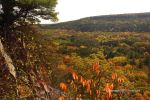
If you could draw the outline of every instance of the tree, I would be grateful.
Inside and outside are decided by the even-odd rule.
[[[2,34],[6,34],[6,31],[11,29],[8,29],[20,25],[19,21],[23,22],[32,23],[39,21],[39,18],[46,19],[51,19],[53,21],[57,21],[57,14],[54,9],[57,3],[57,0],[0,0],[0,30],[2,30]]]
[[[39,18],[46,19],[50,19],[53,21],[57,21],[57,14],[54,9],[57,3],[57,0],[0,0],[0,58],[4,58],[5,61],[4,61],[3,65],[7,65],[6,66],[8,70],[5,71],[8,72],[15,77],[13,78],[8,75],[4,75],[1,77],[7,76],[10,78],[2,80],[5,82],[11,83],[10,85],[6,85],[7,89],[8,88],[13,86],[12,92],[6,91],[8,90],[4,88],[4,85],[0,87],[1,89],[5,91],[2,98],[5,98],[4,94],[7,92],[8,96],[9,97],[13,99],[15,98],[15,99],[22,96],[21,92],[24,90],[25,92],[27,88],[25,89],[21,89],[26,86],[21,86],[21,81],[20,81],[23,77],[21,70],[24,72],[24,76],[30,81],[28,84],[29,86],[35,84],[34,82],[30,80],[30,77],[31,73],[27,70],[31,70],[31,65],[28,64],[30,59],[28,58],[29,54],[31,55],[28,50],[29,50],[27,40],[28,39],[33,40],[29,37],[31,37],[34,30],[28,25],[39,21]],[[39,75],[35,75],[35,79],[38,80]],[[0,66],[2,70],[6,67]],[[33,91],[37,89],[34,86]],[[8,79],[10,79],[10,82],[8,82]],[[46,90],[46,92],[44,93],[50,92]],[[43,90],[44,90],[48,88],[44,88]],[[15,96],[14,97],[14,98],[11,97]],[[32,47],[34,46],[33,44]],[[2,73],[5,74],[7,73]]]

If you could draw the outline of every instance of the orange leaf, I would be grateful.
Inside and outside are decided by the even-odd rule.
[[[83,86],[85,86],[87,82],[85,79],[82,83]]]
[[[83,79],[84,80],[82,76],[80,78],[80,83],[83,83]]]
[[[90,90],[90,95],[92,95],[92,90]]]
[[[63,100],[65,99],[61,96],[59,96],[58,100]]]
[[[99,95],[100,94],[100,90],[96,90],[96,94]]]
[[[78,80],[78,77],[76,73],[74,72],[72,72],[72,76],[74,80]]]
[[[115,80],[117,76],[116,72],[115,74],[114,72],[111,77],[113,81],[114,80]]]
[[[113,82],[109,87],[111,91],[114,87]]]
[[[64,90],[62,91],[67,92],[68,88],[67,90],[67,85],[66,84],[62,82],[61,84],[60,82],[60,86],[61,90]]]
[[[93,71],[94,71],[98,74],[100,71],[100,69],[99,62],[97,62],[92,65]]]
[[[90,85],[88,83],[87,88],[87,92],[91,91],[90,90]]]

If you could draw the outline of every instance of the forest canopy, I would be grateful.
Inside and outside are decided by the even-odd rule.
[[[7,27],[7,28],[14,24],[18,25],[18,22],[22,21],[27,22],[34,23],[32,22],[39,21],[39,18],[46,19],[52,19],[50,20],[55,21],[59,20],[57,18],[57,13],[55,11],[55,7],[57,3],[57,0],[0,0],[0,28],[2,28],[2,29]]]
[[[54,10],[58,0],[0,0],[0,100],[70,100],[82,100],[80,99],[89,100],[150,100],[150,35],[148,29],[150,20],[149,18],[150,14],[134,15],[108,16],[88,18],[75,21],[58,24],[46,27],[57,28],[59,29],[45,29],[33,23],[38,23],[39,18],[46,19],[50,19],[53,21],[57,21],[57,12]],[[103,32],[108,30],[112,32]],[[144,30],[144,33],[140,32]],[[132,32],[126,32],[128,31],[134,31]]]

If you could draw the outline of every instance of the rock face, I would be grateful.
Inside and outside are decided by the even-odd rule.
[[[5,61],[6,64],[9,71],[13,76],[16,80],[16,73],[15,68],[13,64],[12,59],[10,57],[5,51],[2,43],[0,39],[0,52]]]
[[[50,86],[50,82],[49,82],[47,77],[46,79],[43,73],[43,70],[41,70],[41,72],[37,70],[36,71],[35,73],[32,69],[30,69],[29,76],[31,83],[32,81],[33,87],[32,86],[34,94],[35,95],[29,95],[31,94],[27,95],[28,94],[22,95],[25,93],[25,89],[21,86],[16,83],[18,83],[17,80],[18,80],[16,74],[16,70],[13,64],[13,62],[11,58],[7,53],[4,48],[3,44],[2,43],[0,39],[0,71],[3,71],[0,73],[0,77],[1,83],[5,83],[0,85],[4,87],[8,81],[5,78],[4,81],[2,77],[6,78],[5,75],[6,74],[10,74],[14,77],[13,81],[15,81],[12,83],[17,84],[17,86],[15,90],[17,94],[16,95],[20,98],[25,98],[31,100],[58,100],[58,99],[60,96],[64,98],[67,97],[67,94],[66,94],[61,91]],[[3,91],[7,92],[9,89],[8,85],[6,90],[6,88],[4,88],[0,89],[0,92]]]
[[[13,62],[11,58],[7,53],[4,48],[3,44],[2,43],[0,38],[0,82],[1,80],[0,89],[0,98],[3,96],[8,96],[13,93],[14,95],[18,95],[18,91],[16,87],[17,82],[16,71],[15,66],[14,68]],[[12,77],[11,79],[9,75],[13,76]]]

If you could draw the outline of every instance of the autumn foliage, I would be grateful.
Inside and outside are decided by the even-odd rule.
[[[131,33],[127,34],[106,32],[98,32],[94,33],[88,32],[76,32],[65,30],[39,30],[41,31],[45,31],[41,34],[34,34],[23,38],[24,42],[23,45],[19,42],[21,41],[20,35],[15,39],[17,43],[13,42],[10,44],[16,46],[13,48],[9,48],[12,52],[8,52],[13,59],[14,64],[17,71],[17,83],[14,79],[5,66],[5,62],[3,58],[0,58],[0,81],[1,79],[0,88],[0,99],[5,100],[11,100],[11,98],[17,98],[16,90],[17,90],[20,98],[29,100],[33,97],[44,98],[52,97],[52,100],[65,100],[74,99],[79,100],[83,99],[88,100],[125,100],[137,100],[149,100],[150,95],[149,76],[149,63],[150,59],[149,50],[149,34],[145,33],[144,32],[142,36],[140,33]],[[24,50],[20,46],[24,46]],[[21,48],[21,52],[19,52]],[[19,43],[17,46],[18,41]],[[17,54],[14,56],[12,55]]]
[[[108,74],[107,81],[108,79],[107,83],[102,84],[102,77],[106,77],[107,76],[103,76],[103,74],[99,71],[102,70],[99,62],[95,62],[97,63],[93,63],[91,68],[90,71],[95,75],[90,79],[88,79],[84,77],[80,74],[80,75],[76,72],[71,72],[72,76],[72,78],[71,82],[67,85],[64,83],[60,83],[60,86],[63,91],[69,93],[70,93],[72,89],[72,91],[74,95],[73,97],[77,99],[75,100],[80,100],[81,98],[86,99],[84,98],[88,99],[89,98],[93,100],[101,100],[99,99],[108,100],[113,100],[114,98],[118,98],[123,97],[123,99],[126,95],[127,92],[129,96],[130,95],[126,86],[124,86],[126,78],[126,77],[122,75],[123,76],[116,75],[118,74],[114,71],[116,70],[111,70],[112,72],[109,76]],[[134,93],[137,94],[138,92],[141,96],[139,97],[133,97],[134,99],[137,98],[140,100],[141,100],[142,97],[145,97],[143,96],[147,94],[146,93],[142,95],[143,94],[139,91],[138,91]],[[113,91],[117,91],[116,93]],[[125,92],[120,92],[123,91]]]

